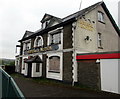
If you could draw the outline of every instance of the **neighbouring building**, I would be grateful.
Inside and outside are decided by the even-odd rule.
[[[47,14],[45,14],[41,21],[42,25],[40,29],[34,32],[26,31],[22,39],[20,41],[19,39],[20,45],[17,45],[17,47],[20,47],[20,55],[16,56],[16,72],[18,72],[28,77],[42,77],[71,83],[72,85],[76,84],[80,84],[97,89],[102,90],[118,93],[120,93],[120,81],[118,84],[116,81],[120,80],[120,75],[118,78],[118,74],[120,70],[120,66],[117,61],[120,61],[120,50],[118,44],[119,46],[120,38],[120,31],[108,10],[104,2],[99,2],[89,7],[77,12],[70,15],[64,18],[60,18]],[[107,76],[109,77],[108,82],[114,82],[107,86],[106,82],[107,82]],[[112,88],[107,88],[111,86]],[[113,73],[113,78],[112,76]],[[115,83],[114,81],[115,78]],[[115,91],[114,88],[115,86]]]

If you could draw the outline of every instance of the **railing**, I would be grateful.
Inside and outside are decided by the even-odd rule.
[[[25,99],[24,95],[22,93],[16,84],[12,77],[8,74],[0,67],[0,99],[3,98],[14,98]]]

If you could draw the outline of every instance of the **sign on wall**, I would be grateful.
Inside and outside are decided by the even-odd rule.
[[[59,48],[59,46],[57,45],[50,45],[52,46],[44,47],[34,47],[33,49],[25,50],[24,52],[25,56],[27,54],[31,54],[40,52],[51,51],[58,50]]]
[[[93,31],[94,29],[93,24],[92,24],[89,22],[82,19],[81,19],[79,23],[79,25],[80,27],[89,31]]]

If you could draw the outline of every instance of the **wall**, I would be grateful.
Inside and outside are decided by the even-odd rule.
[[[23,56],[22,60],[21,73],[22,74],[27,75],[27,67],[28,69],[27,63],[24,63],[24,59],[29,57],[26,57],[28,56],[24,57]],[[25,64],[25,69],[23,69],[23,65]]]
[[[96,10],[92,10],[91,12],[87,13],[84,17],[84,19],[82,16],[81,20],[79,17],[76,24],[75,35],[75,49],[78,51],[89,52],[93,52],[97,50],[97,45],[96,47],[97,42],[96,39],[97,35],[96,32],[97,34],[96,30],[97,32],[96,27]],[[86,36],[89,36],[91,40],[86,41],[84,40]],[[81,27],[81,22],[84,22],[82,25]],[[85,22],[85,26],[84,24]],[[89,24],[91,25],[88,25]],[[86,28],[83,28],[84,27]]]
[[[32,69],[31,73],[32,71],[31,77],[41,77],[42,75],[42,63],[40,63],[40,71],[38,72],[36,72],[36,63],[32,63]],[[42,55],[40,55],[39,56],[42,60]]]
[[[72,43],[72,24],[67,24],[69,25],[65,25],[63,28],[63,49],[66,49],[73,48]]]
[[[32,63],[32,72],[31,77],[41,77],[42,75],[42,64],[40,64],[40,72],[36,72],[36,63]]]
[[[78,61],[78,83],[87,87],[89,87],[95,89],[100,89],[100,65],[96,63],[96,60],[82,60]]]
[[[120,42],[120,38],[119,38],[117,33],[112,25],[112,24],[107,16],[105,12],[101,6],[100,6],[96,9],[96,13],[98,11],[100,11],[104,13],[104,19],[105,23],[103,23],[96,21],[97,23],[97,33],[101,33],[102,35],[102,45],[103,49],[98,49],[99,52],[112,51],[116,51],[120,50],[119,48],[118,50],[118,45]]]
[[[120,58],[118,61],[118,91],[120,94]]]
[[[63,81],[68,82],[72,82],[72,74],[73,76],[72,72],[72,68],[73,70],[72,65],[73,65],[72,60],[72,53],[74,52],[64,52],[63,55]]]
[[[111,92],[118,93],[118,87],[119,89],[118,84],[118,75],[119,77],[118,72],[118,67],[119,65],[120,66],[119,64],[118,66],[118,60],[119,59],[101,59],[100,62],[101,76],[101,90]],[[120,62],[120,59],[119,60]]]
[[[46,66],[47,62],[46,64],[47,60],[47,55],[46,54],[43,54],[42,58],[43,57],[42,70],[42,77],[46,78]]]
[[[120,50],[118,45],[119,45],[120,41],[120,38],[119,38],[117,33],[111,23],[109,19],[101,6],[99,6],[95,9],[94,9],[90,12],[86,14],[80,19],[79,17],[76,24],[75,37],[76,38],[75,41],[75,47],[77,51],[92,52],[101,52],[112,51],[116,51]],[[104,13],[105,23],[98,22],[98,11],[100,11]],[[100,33],[102,34],[102,45],[103,49],[99,49],[98,46],[98,38],[97,34]],[[82,20],[86,23],[92,24],[90,25],[93,27],[93,31],[89,30],[89,26],[85,25],[84,25],[86,28],[81,27],[81,22]],[[91,40],[86,41],[84,40],[86,36],[89,36]],[[90,20],[90,21],[88,20],[89,18]]]

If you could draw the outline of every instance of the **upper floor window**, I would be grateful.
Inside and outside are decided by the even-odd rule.
[[[44,21],[46,22],[42,23],[42,29],[46,28],[48,26],[49,22],[50,21]]]
[[[50,43],[54,44],[58,44],[61,43],[61,33],[55,33],[57,34],[52,34],[51,36],[51,40],[52,42]]]
[[[103,13],[99,11],[98,12],[98,21],[105,23],[104,22],[104,13]]]
[[[25,50],[29,50],[30,48],[30,42],[26,42],[25,45]]]
[[[102,42],[101,37],[101,33],[98,33],[98,48],[102,48]]]
[[[43,46],[43,38],[41,36],[37,36],[39,37],[36,37],[34,44],[34,47],[38,47]]]

